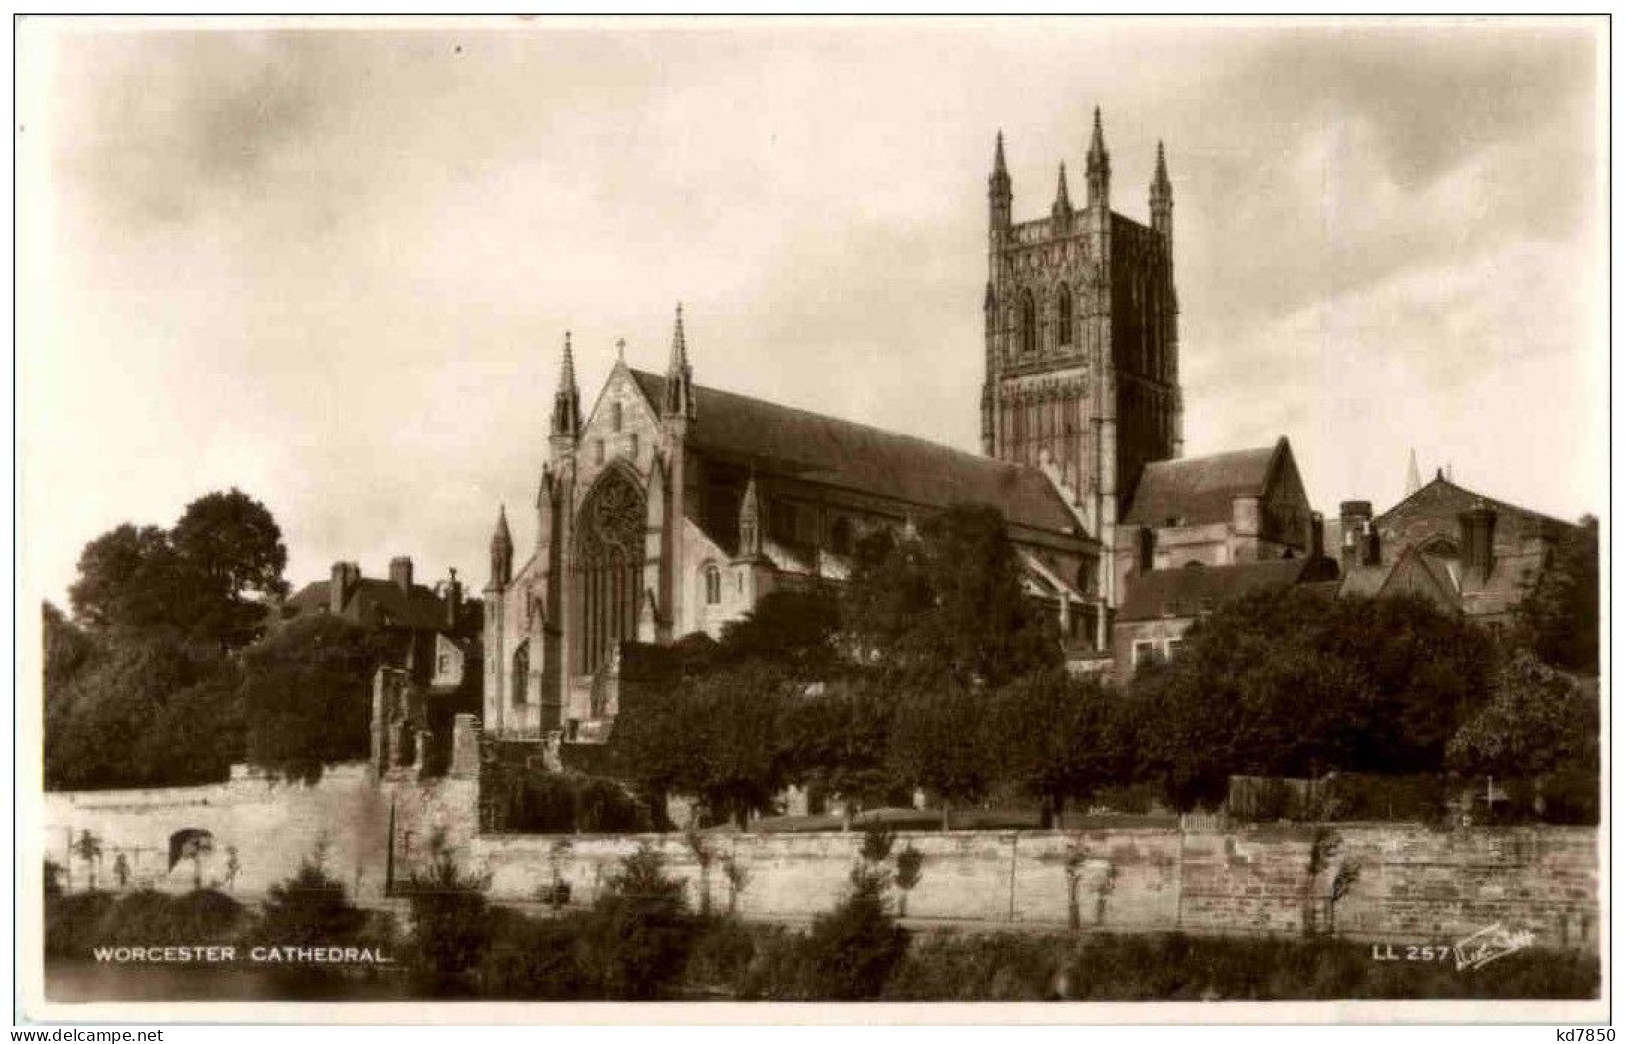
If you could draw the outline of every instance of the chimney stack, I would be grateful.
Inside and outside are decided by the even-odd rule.
[[[361,575],[358,563],[341,561],[333,564],[330,575],[329,610],[334,615],[342,614],[345,605],[358,586]]]
[[[1367,533],[1371,529],[1372,511],[1370,501],[1343,501],[1340,506],[1340,525],[1341,535],[1340,564],[1345,575],[1358,565],[1367,564],[1368,548]]]
[[[455,631],[461,615],[462,605],[462,584],[458,581],[455,566],[449,569],[449,578],[446,584],[445,602],[446,610],[446,626],[449,631]]]
[[[411,558],[406,556],[398,556],[391,559],[389,566],[389,578],[391,583],[398,587],[401,591],[409,596],[412,592],[413,582],[413,564]]]
[[[1480,499],[1470,509],[1459,516],[1464,574],[1476,574],[1480,580],[1487,579],[1493,569],[1494,559],[1494,532],[1498,515]]]

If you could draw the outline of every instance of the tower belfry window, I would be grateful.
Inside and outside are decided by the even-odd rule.
[[[1021,296],[1019,307],[1019,329],[1018,333],[1020,350],[1024,353],[1031,353],[1037,349],[1037,336],[1038,332],[1036,304],[1031,293],[1025,290]]]
[[[1057,301],[1056,324],[1056,345],[1061,346],[1070,346],[1073,342],[1073,308],[1072,295],[1068,286],[1062,284],[1059,289]]]

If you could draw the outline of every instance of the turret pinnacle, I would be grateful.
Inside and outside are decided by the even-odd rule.
[[[574,439],[579,436],[581,423],[579,392],[576,383],[570,332],[566,330],[564,350],[558,386],[555,392],[555,401],[550,434],[556,438]]]
[[[677,306],[670,360],[666,377],[664,412],[667,416],[693,418],[694,410],[691,369],[687,354],[682,305],[679,301]]]
[[[1110,160],[1104,141],[1103,125],[1100,108],[1095,106],[1092,136],[1087,158],[1088,202],[1091,206],[1097,203],[1109,203]]]
[[[499,590],[507,585],[511,579],[512,571],[513,544],[506,518],[504,505],[499,510],[499,517],[490,544],[491,580],[491,588]]]
[[[1062,160],[1059,169],[1057,194],[1055,206],[1061,208],[1071,209],[1067,184],[1065,164]]]
[[[994,163],[994,174],[1007,176],[1007,172],[1002,133],[1002,128],[996,133],[996,145]]]
[[[511,550],[512,546],[511,533],[505,515],[505,504],[499,507],[499,517],[492,537],[491,546],[492,550],[505,549]]]
[[[997,134],[993,171],[989,178],[989,196],[990,228],[995,231],[1007,231],[1010,224],[1012,198],[1011,181],[1006,168],[1002,130]]]
[[[1159,139],[1157,149],[1157,154],[1155,170],[1152,186],[1153,194],[1171,196],[1171,186],[1167,170],[1164,143]]]

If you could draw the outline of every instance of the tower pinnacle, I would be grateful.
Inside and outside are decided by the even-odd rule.
[[[666,377],[665,398],[663,409],[666,416],[680,416],[692,419],[694,412],[691,369],[687,355],[682,303],[677,303],[670,360]]]
[[[996,231],[1008,230],[1011,220],[1012,191],[1010,178],[1006,167],[1002,129],[997,133],[993,171],[989,178],[989,208],[991,228]]]
[[[513,544],[503,505],[499,509],[499,515],[490,545],[491,575],[491,587],[499,589],[506,586],[511,579],[512,569]]]
[[[1094,110],[1094,118],[1092,136],[1087,158],[1088,204],[1092,206],[1098,203],[1105,205],[1109,204],[1110,160],[1104,141],[1103,126],[1100,108],[1096,106]]]
[[[564,349],[558,385],[556,389],[551,434],[555,438],[567,438],[573,440],[579,436],[581,424],[580,402],[574,367],[570,332],[566,330]]]
[[[1149,205],[1152,228],[1161,234],[1171,245],[1172,237],[1172,222],[1173,196],[1171,183],[1168,176],[1164,144],[1159,140],[1158,144],[1155,171],[1149,194]]]

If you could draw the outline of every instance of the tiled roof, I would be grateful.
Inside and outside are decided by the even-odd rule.
[[[409,597],[396,583],[380,578],[361,578],[343,607],[342,616],[364,626],[395,626],[413,630],[448,632],[445,603],[429,589],[415,584]],[[300,613],[328,610],[330,603],[330,580],[309,583],[287,601],[286,606]]]
[[[1123,521],[1133,525],[1164,526],[1171,519],[1180,519],[1179,525],[1200,525],[1230,521],[1232,517],[1232,500],[1237,497],[1262,495],[1278,452],[1286,452],[1286,441],[1283,437],[1271,446],[1151,463],[1144,468]]]
[[[1336,565],[1328,559],[1305,558],[1279,559],[1222,566],[1188,566],[1135,574],[1128,577],[1126,596],[1117,618],[1122,621],[1157,619],[1166,616],[1194,616],[1225,602],[1260,589],[1326,581],[1336,576]]]
[[[699,385],[694,387],[696,415],[687,438],[697,449],[752,465],[763,471],[935,508],[962,502],[990,504],[999,508],[1011,524],[1053,532],[1073,532],[1078,523],[1047,478],[1037,469],[984,457],[921,439]],[[664,377],[633,369],[632,374],[646,398],[656,406],[663,401]]]

